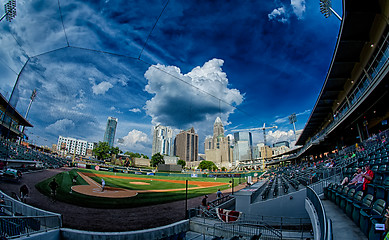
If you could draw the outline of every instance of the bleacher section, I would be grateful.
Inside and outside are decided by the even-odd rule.
[[[356,191],[355,189],[343,186],[339,183],[331,183],[326,187],[324,189],[324,197],[335,203],[361,230],[369,240],[383,239],[383,231],[375,231],[375,223],[384,223],[385,219],[384,216],[388,201],[389,201],[389,157],[389,144],[375,141],[368,141],[364,146],[364,150],[359,152],[356,154],[357,160],[348,165],[343,168],[343,177],[351,177],[358,167],[362,167],[368,163],[374,173],[374,177],[370,184],[367,184],[367,189],[364,191]]]
[[[47,153],[38,151],[28,147],[12,142],[6,140],[0,139],[0,160],[21,160],[41,162],[44,168],[57,168],[65,166],[71,163],[68,159],[63,158]],[[24,167],[21,161],[20,167],[16,167],[22,171],[29,171]]]

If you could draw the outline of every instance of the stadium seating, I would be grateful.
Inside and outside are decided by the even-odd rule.
[[[346,196],[342,196],[342,198],[340,202],[340,207],[344,212],[345,214],[346,212],[346,208],[347,202],[352,202],[355,192],[355,189],[349,189],[349,190]]]
[[[362,209],[360,211],[360,219],[359,224],[360,228],[365,235],[368,236],[369,230],[370,229],[372,220],[374,219],[377,221],[382,221],[385,209],[386,204],[384,200],[382,199],[377,199],[373,204],[372,208],[368,208]]]
[[[0,139],[0,159],[10,159],[34,161],[38,161],[43,163],[44,168],[58,168],[70,164],[70,160],[62,158],[49,153],[38,151],[16,143]]]

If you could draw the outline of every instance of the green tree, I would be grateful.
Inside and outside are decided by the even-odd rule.
[[[199,167],[201,169],[216,170],[218,169],[216,165],[212,161],[208,161],[204,160],[205,161],[200,162]]]
[[[149,159],[149,157],[147,155],[141,154],[141,157],[145,159]]]
[[[222,167],[221,169],[222,171],[226,171],[227,170],[226,167]]]
[[[103,160],[109,158],[110,158],[110,147],[107,142],[100,142],[99,140],[99,142],[95,148],[94,147],[93,152],[95,155],[99,160]]]
[[[179,159],[177,162],[177,164],[182,166],[182,168],[184,168],[186,164],[187,163],[183,160]]]
[[[150,161],[150,165],[153,167],[155,167],[159,164],[164,164],[165,162],[163,158],[163,155],[159,154],[161,153],[157,153],[153,155]]]
[[[116,155],[122,152],[119,148],[120,147],[111,147],[109,152],[112,156],[112,154]]]

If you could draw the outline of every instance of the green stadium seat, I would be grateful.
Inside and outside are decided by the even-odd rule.
[[[353,199],[347,199],[346,202],[346,214],[351,218],[352,218],[353,208],[353,204],[356,203],[361,203],[361,202],[363,198],[363,191],[359,191],[354,194]]]
[[[355,193],[355,189],[349,189],[346,196],[342,197],[340,203],[340,207],[344,212],[345,213],[346,213],[346,209],[347,201],[351,200],[350,201],[352,202],[353,197]]]
[[[363,210],[371,208],[374,198],[375,197],[371,194],[368,194],[363,198],[361,203],[354,203],[353,205],[352,220],[358,225],[359,225],[360,211]]]
[[[370,227],[371,227],[372,221],[374,219],[377,221],[382,221],[386,205],[386,203],[383,199],[379,199],[374,202],[374,203],[371,209],[361,209],[360,214],[360,219],[359,224],[360,228],[365,235],[368,236]]]

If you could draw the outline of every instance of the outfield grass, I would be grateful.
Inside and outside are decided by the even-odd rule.
[[[57,200],[81,206],[95,208],[128,208],[151,205],[170,202],[185,199],[185,190],[169,192],[156,192],[138,193],[136,197],[122,198],[111,198],[95,197],[82,194],[75,192],[70,193],[73,177],[77,175],[77,171],[98,174],[112,175],[129,177],[144,178],[145,180],[134,180],[104,177],[106,182],[106,186],[117,187],[134,190],[167,189],[185,188],[185,184],[156,181],[156,179],[178,180],[184,181],[189,179],[189,188],[196,187],[195,182],[216,182],[227,183],[222,186],[188,190],[188,199],[206,194],[214,193],[219,189],[227,189],[230,178],[198,178],[172,177],[128,174],[107,172],[81,169],[73,169],[71,171],[60,173],[53,177],[36,184],[36,188],[45,195],[50,196],[49,182],[55,177],[60,187],[57,190]],[[131,184],[128,182],[135,182],[138,181],[150,183],[150,185],[139,185]],[[87,183],[79,176],[76,185],[86,185]],[[90,177],[97,182],[101,184],[101,177]],[[239,179],[234,179],[234,185],[238,184]],[[155,179],[153,181],[147,179]]]

